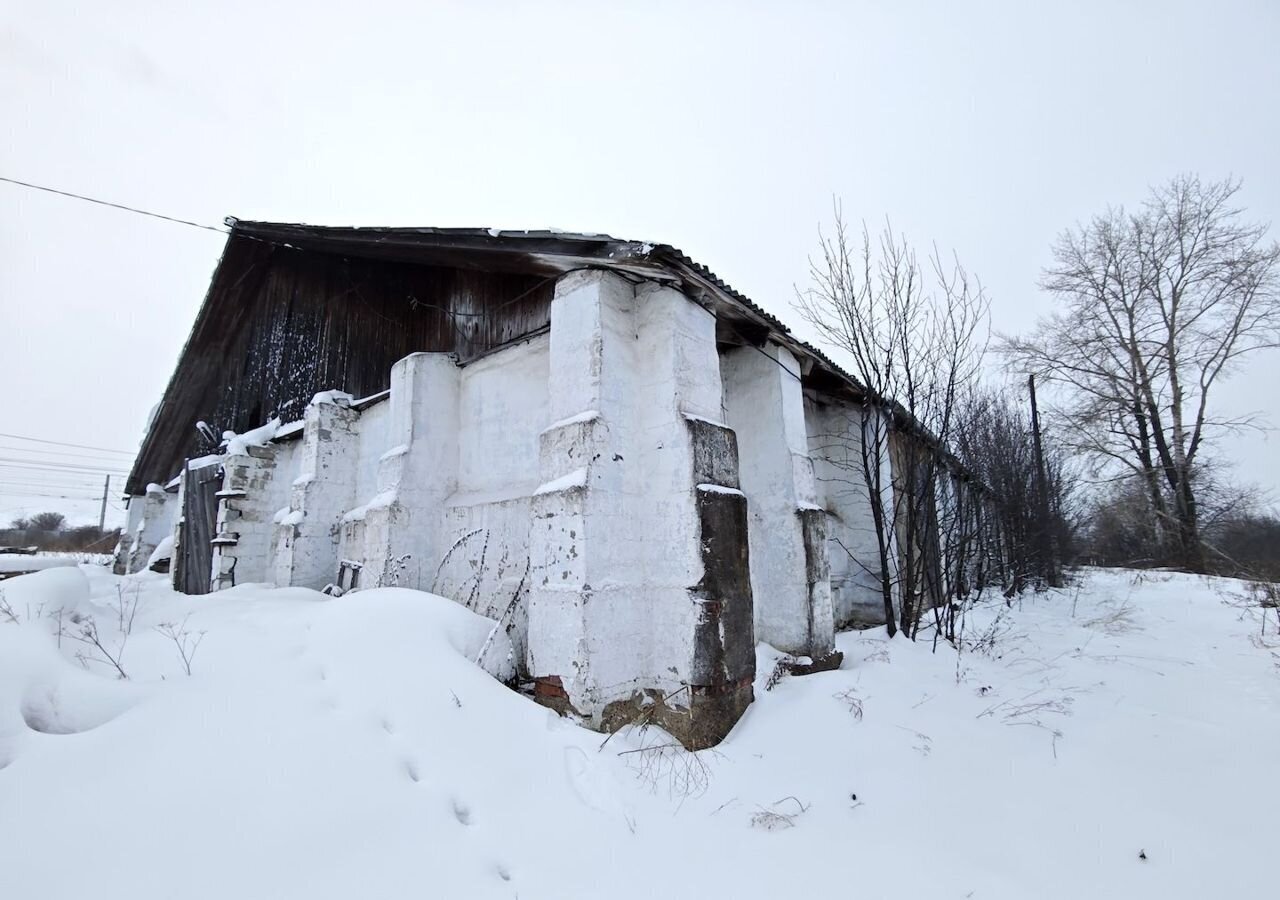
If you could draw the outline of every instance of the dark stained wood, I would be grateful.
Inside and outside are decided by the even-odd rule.
[[[196,422],[205,421],[217,435],[228,429],[241,433],[278,415],[284,422],[299,419],[307,402],[318,391],[338,388],[360,398],[387,389],[392,364],[417,351],[453,352],[464,363],[495,347],[548,328],[555,275],[491,272],[352,257],[303,250],[232,234],[204,304],[125,490],[140,495],[148,482],[166,483],[179,469],[183,460],[214,449],[196,432]]]
[[[182,514],[182,531],[175,564],[179,566],[178,583],[184,594],[205,594],[210,592],[212,579],[212,548],[218,503],[216,493],[222,486],[221,466],[215,465],[185,470],[186,481]]]

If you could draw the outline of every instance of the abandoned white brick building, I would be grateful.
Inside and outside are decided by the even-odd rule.
[[[256,581],[342,591],[393,585],[439,592],[501,622],[516,646],[518,668],[542,700],[606,729],[656,703],[660,722],[692,747],[717,743],[751,701],[756,641],[817,659],[832,653],[836,629],[883,619],[869,496],[837,468],[858,451],[859,385],[769,315],[672,247],[587,235],[448,229],[355,229],[233,222],[231,236],[175,373],[154,415],[128,484],[129,518],[119,566],[134,572],[167,555],[176,588],[198,594]]]

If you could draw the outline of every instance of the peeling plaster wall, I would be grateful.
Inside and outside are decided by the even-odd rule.
[[[389,400],[383,400],[360,410],[357,426],[358,436],[355,459],[356,463],[355,497],[362,498],[373,496],[377,491],[379,458],[392,445],[388,442],[390,410]]]
[[[615,727],[650,701],[660,704],[662,724],[691,745],[706,746],[719,740],[750,701],[750,681],[754,671],[754,639],[747,562],[745,501],[737,487],[736,447],[732,432],[720,422],[721,388],[713,315],[675,290],[647,283],[636,287],[616,275],[596,271],[570,273],[559,280],[553,305],[550,345],[550,426],[541,434],[540,487],[534,496],[529,617],[529,663],[544,701],[574,709],[602,727]]]
[[[460,382],[460,408],[458,493],[473,495],[477,502],[510,496],[530,496],[539,483],[537,476],[539,434],[549,423],[549,393],[550,339],[546,334],[498,351],[462,368]]]
[[[849,403],[834,400],[818,402],[807,396],[804,409],[810,456],[813,462],[819,504],[826,509],[831,595],[835,624],[838,629],[884,625],[885,615],[879,579],[879,555],[871,506],[862,468],[861,453],[862,441],[861,408]],[[889,493],[890,478],[886,459],[882,482],[885,488],[885,509],[892,509]]]
[[[274,573],[270,569],[272,541],[274,530],[274,513],[287,499],[287,481],[276,478],[276,446],[249,446],[244,454],[230,454],[224,459],[222,489],[218,493],[218,508],[213,545],[213,589],[219,590],[246,583],[270,582]]]
[[[167,537],[172,536],[178,506],[176,493],[170,494],[157,485],[149,485],[145,495],[132,497],[129,506],[129,531],[124,538],[128,541],[128,549],[125,560],[125,571],[129,574],[144,570],[154,550]]]
[[[130,495],[126,510],[126,520],[113,554],[113,573],[119,575],[128,574],[136,570],[131,568],[132,562],[132,550],[138,536],[138,531],[142,523],[144,495]]]
[[[496,352],[462,368],[459,383],[458,490],[447,499],[441,512],[441,538],[429,572],[424,574],[423,587],[451,598],[483,615],[499,621],[512,641],[519,672],[526,671],[527,605],[532,494],[537,487],[539,437],[548,422],[550,340],[545,334]]]
[[[337,580],[339,531],[342,516],[355,502],[357,478],[364,465],[358,453],[362,413],[350,407],[347,395],[320,394],[304,408],[302,440],[293,442],[289,468],[281,467],[280,481],[289,487],[273,513],[274,577],[277,582],[320,589]]]
[[[656,703],[656,721],[690,746],[710,746],[722,738],[751,700],[757,636],[793,653],[819,657],[831,650],[835,626],[883,617],[875,582],[849,563],[845,545],[874,566],[875,545],[865,488],[856,469],[840,471],[839,460],[857,461],[856,409],[805,401],[796,360],[777,345],[717,352],[714,314],[671,287],[586,270],[568,273],[557,282],[550,331],[462,366],[448,353],[414,353],[392,366],[389,399],[357,411],[344,396],[320,396],[305,409],[301,438],[227,458],[215,567],[224,585],[252,580],[343,589],[398,585],[439,592],[500,622],[512,639],[520,673],[534,679],[542,701],[577,712],[599,728],[614,728]]]
[[[437,561],[442,557],[442,511],[449,496],[457,492],[459,432],[460,369],[451,353],[415,353],[398,361],[392,368],[390,396],[376,426],[386,436],[380,448],[369,438],[368,454],[378,451],[373,489],[361,485],[340,520],[338,561],[349,568],[341,580],[341,587],[401,586],[429,590]]]
[[[738,436],[741,484],[748,501],[752,588],[757,638],[787,652],[817,658],[829,654],[835,646],[825,516],[818,505],[813,464],[810,458],[799,364],[787,350],[770,343],[762,348],[749,346],[732,349],[721,356],[726,420]]]

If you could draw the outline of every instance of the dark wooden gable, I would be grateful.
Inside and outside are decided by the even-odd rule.
[[[387,389],[392,364],[418,350],[454,352],[463,363],[493,348],[548,328],[555,276],[455,268],[323,253],[233,234],[126,487],[130,494],[141,494],[148,482],[165,482],[181,468],[182,460],[214,449],[196,431],[196,422],[205,421],[216,433],[254,429],[274,415],[286,421],[299,419],[309,399],[320,390],[340,389],[360,398]]]

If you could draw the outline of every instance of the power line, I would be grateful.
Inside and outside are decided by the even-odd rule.
[[[127,472],[126,466],[117,463],[98,465],[85,464],[56,460],[35,460],[27,458],[11,457],[0,457],[0,465],[12,465],[25,468],[32,467],[93,472]]]
[[[46,469],[75,474],[82,471],[91,474],[95,472],[123,472],[125,467],[105,465],[97,466],[87,462],[66,462],[62,460],[27,460],[23,458],[5,456],[0,458],[0,469],[6,466],[12,466],[16,469],[25,469],[29,466],[36,466]],[[70,465],[70,470],[64,467]]]
[[[68,463],[59,464],[55,461],[47,461],[39,464],[29,460],[6,457],[0,457],[0,466],[13,468],[88,473],[128,475],[125,470],[105,467],[82,466]]]
[[[36,479],[30,478],[24,472],[14,472],[0,471],[0,484],[6,484],[12,486],[21,486],[63,490],[88,490],[100,492],[101,479],[96,476],[93,477],[93,481],[71,481]],[[112,476],[113,480],[122,480],[116,476]]]
[[[102,483],[102,478],[109,473],[66,473],[53,471],[7,470],[0,464],[0,481],[15,483],[19,482],[30,485],[48,485],[60,487],[96,487]]]
[[[28,188],[100,205],[124,211],[155,218],[204,230],[226,234],[230,232],[226,229],[194,222],[136,208],[71,192],[0,176],[0,181]]]
[[[12,451],[24,453],[36,453],[61,457],[105,461],[101,455],[89,454],[82,454],[71,452],[52,450],[42,447],[29,447],[5,445],[0,445],[0,451]],[[114,463],[120,463],[119,459],[110,461]]]
[[[286,241],[247,234],[242,231],[234,232],[229,228],[208,225],[169,216],[72,192],[0,176],[0,181],[137,214],[213,232],[234,236],[241,239],[255,241],[275,247],[282,247],[295,250],[300,249]],[[421,301],[410,293],[408,297],[412,308],[422,307],[438,311],[454,319],[485,318],[492,317],[502,310],[540,289],[548,283],[571,273],[592,268],[585,266],[563,271],[548,277],[492,310],[475,312],[464,312]],[[359,299],[376,315],[386,319],[364,300],[348,274],[348,281]],[[350,262],[350,257],[341,256],[345,261]],[[228,224],[235,221],[229,218]],[[458,328],[456,320],[453,327]]]
[[[0,469],[28,469],[33,466],[63,475],[93,475],[124,471],[124,466],[114,466],[106,465],[96,466],[86,462],[66,462],[62,460],[29,460],[22,458],[5,456],[0,458]]]
[[[63,442],[49,440],[14,434],[0,433],[0,437],[28,441],[45,444],[106,452],[132,456],[136,455],[136,451],[129,451]]]
[[[60,489],[87,489],[100,493],[105,473],[94,473],[88,476],[86,480],[79,480],[74,476],[63,479],[61,475],[54,473],[15,471],[0,471],[0,483]],[[120,480],[120,476],[110,475],[113,481]],[[41,476],[50,475],[47,479]]]
[[[28,469],[28,464],[43,467],[48,465],[47,471],[51,477],[63,477],[74,478],[78,476],[87,476],[91,478],[97,475],[111,472],[124,471],[116,467],[89,467],[84,471],[77,469],[64,469],[58,466],[56,461],[50,461],[28,460],[24,459],[18,463],[0,462],[0,470],[11,467],[17,469]],[[25,476],[32,473],[25,472],[17,473],[8,473],[0,471],[0,477],[15,474],[21,474]],[[73,463],[68,465],[81,465]]]
[[[27,480],[11,473],[0,472],[0,485],[12,487],[24,487],[45,489],[78,491],[82,490],[96,493],[100,493],[100,481],[98,485],[87,482],[69,482],[34,480]]]

